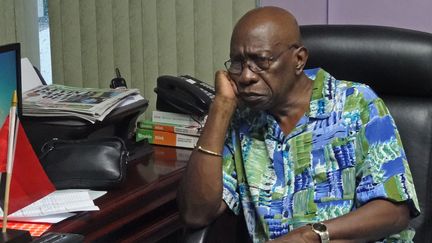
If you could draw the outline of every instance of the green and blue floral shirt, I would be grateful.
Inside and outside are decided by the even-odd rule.
[[[243,212],[250,235],[254,242],[261,242],[279,237],[300,226],[337,217],[348,213],[374,199],[380,198],[396,202],[407,202],[411,208],[412,216],[418,215],[419,208],[411,174],[398,132],[393,119],[383,102],[367,85],[345,81],[337,80],[322,69],[305,70],[306,75],[314,81],[309,110],[299,121],[294,129],[288,134],[284,134],[274,117],[263,111],[254,111],[247,109],[239,109],[234,117],[227,136],[223,156],[223,178],[224,184],[223,199],[235,214]],[[380,242],[411,242],[415,232],[410,228],[388,237]]]

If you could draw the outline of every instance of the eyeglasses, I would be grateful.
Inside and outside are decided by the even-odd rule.
[[[293,48],[299,48],[300,46],[299,44],[295,43],[296,44],[289,45],[288,48],[281,52],[276,56],[266,57],[261,56],[257,56],[249,57],[246,61],[242,60],[233,60],[229,59],[224,63],[225,67],[230,74],[238,75],[242,73],[244,64],[246,64],[251,71],[255,73],[262,73],[269,69],[270,68],[272,63],[273,63],[285,52]]]

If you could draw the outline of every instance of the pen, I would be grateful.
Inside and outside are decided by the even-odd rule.
[[[10,109],[9,119],[9,126],[8,147],[7,154],[6,177],[6,182],[4,198],[3,218],[2,231],[4,233],[6,233],[7,227],[7,220],[9,203],[9,199],[11,179],[14,160],[17,130],[18,124],[18,120],[16,115],[17,99],[17,95],[15,90],[12,97],[12,101]]]

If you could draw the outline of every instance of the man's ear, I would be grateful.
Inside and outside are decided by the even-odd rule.
[[[303,45],[296,50],[296,75],[300,75],[302,73],[308,58],[308,51]]]

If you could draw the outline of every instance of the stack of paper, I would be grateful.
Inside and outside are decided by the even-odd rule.
[[[41,116],[45,117],[52,116],[70,116],[85,119],[93,123],[97,121],[101,121],[128,96],[139,94],[139,89],[110,89],[88,88],[83,88],[51,84],[53,85],[41,85],[29,90],[23,94],[22,101],[23,105],[22,108],[24,116]]]
[[[59,116],[78,117],[89,121],[93,123],[97,121],[102,121],[113,109],[127,105],[144,99],[139,93],[139,89],[109,89],[87,88],[74,87],[59,85],[44,85],[28,58],[21,58],[21,65],[22,87],[22,104],[23,114],[27,116],[57,117]]]
[[[29,222],[33,222],[56,223],[69,217],[76,215],[72,212],[85,211],[96,211],[100,209],[94,204],[93,200],[105,194],[107,191],[94,191],[82,189],[70,189],[66,190],[58,190],[14,213],[8,216],[8,220]],[[0,216],[3,216],[3,213],[0,209]]]

